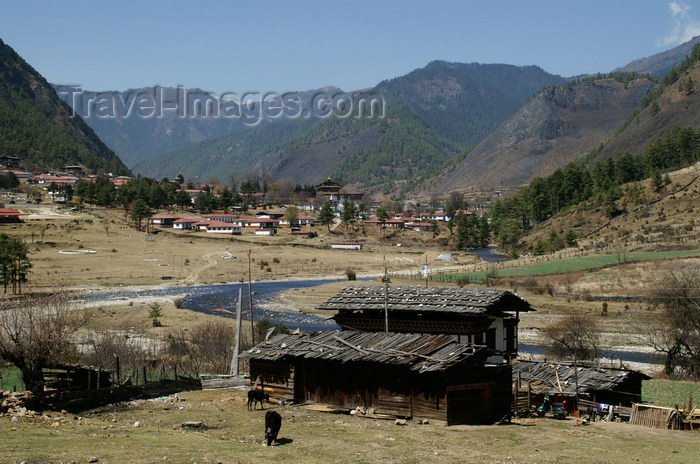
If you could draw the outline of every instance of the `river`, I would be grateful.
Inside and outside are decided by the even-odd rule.
[[[236,316],[212,310],[219,309],[235,312],[240,284],[220,284],[218,285],[190,286],[138,291],[125,291],[84,295],[84,301],[106,300],[117,300],[148,297],[165,297],[182,298],[184,308],[194,311],[232,318]],[[322,330],[341,330],[333,321],[320,316],[303,314],[289,311],[278,311],[268,308],[267,304],[280,292],[296,288],[305,288],[317,286],[327,283],[340,281],[346,279],[326,280],[313,280],[254,282],[252,286],[254,315],[255,320],[269,319],[272,323],[280,323],[293,330],[299,329],[303,332],[314,332]],[[246,282],[243,286],[243,311],[247,311],[249,307],[248,300],[248,286]],[[245,314],[244,319],[248,319],[250,315]]]
[[[182,298],[184,308],[195,311],[234,319],[234,315],[216,311],[213,309],[222,309],[235,312],[240,284],[219,284],[217,285],[190,286],[138,291],[125,291],[85,295],[83,300],[118,300],[142,297],[165,297]],[[266,319],[283,325],[290,329],[308,333],[323,331],[340,330],[339,326],[333,321],[322,316],[310,315],[289,311],[281,311],[270,308],[268,303],[280,292],[296,288],[308,288],[331,282],[338,282],[346,279],[326,280],[276,281],[253,283],[253,303],[256,321]],[[605,357],[626,362],[657,364],[662,363],[662,357],[654,353],[616,350],[604,353]],[[545,347],[536,345],[519,344],[519,352],[524,354],[545,355]],[[248,311],[248,284],[243,285],[243,311]],[[479,249],[494,260],[499,256],[494,249]],[[244,322],[249,320],[249,314],[244,314]],[[357,280],[372,280],[370,277]]]
[[[486,247],[480,248],[469,249],[465,251],[472,253],[478,256],[484,261],[491,263],[494,263],[506,261],[511,258],[498,251],[496,247]]]

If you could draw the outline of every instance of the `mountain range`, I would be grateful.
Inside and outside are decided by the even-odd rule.
[[[699,125],[693,90],[670,93],[655,77],[683,61],[699,37],[676,48],[623,66],[615,73],[570,79],[550,74],[537,67],[435,61],[403,76],[383,81],[371,89],[346,94],[333,87],[298,93],[300,107],[308,108],[318,95],[380,95],[382,117],[306,117],[301,115],[262,118],[253,125],[241,118],[185,117],[171,110],[158,117],[145,118],[131,113],[126,117],[67,117],[70,109],[38,73],[21,60],[3,43],[3,65],[0,76],[5,134],[16,134],[19,128],[33,125],[11,123],[10,110],[23,105],[34,105],[30,114],[64,114],[69,121],[48,118],[57,127],[75,136],[74,142],[100,161],[89,160],[83,150],[61,147],[59,159],[121,173],[128,170],[95,135],[95,131],[136,172],[156,178],[183,175],[187,178],[242,178],[251,170],[265,172],[278,179],[288,178],[297,183],[317,183],[329,176],[380,197],[449,192],[471,186],[491,188],[522,185],[587,154],[587,161],[615,156],[622,151],[639,151],[671,125]],[[127,102],[136,94],[163,91],[171,102],[178,91],[206,99],[208,94],[198,89],[161,89],[145,88],[119,92],[92,92]],[[4,143],[1,153],[15,153],[33,162],[42,160],[29,146],[17,147]],[[699,79],[694,68],[684,70],[692,81]],[[245,111],[244,105],[228,102],[235,112]],[[280,101],[273,99],[264,104],[271,108]]]
[[[265,171],[278,178],[289,177],[300,183],[321,181],[330,175],[376,193],[407,192],[438,173],[468,147],[484,137],[542,87],[565,82],[564,78],[549,74],[534,66],[521,67],[498,64],[465,64],[437,61],[404,76],[381,83],[366,93],[383,96],[387,113],[381,118],[340,118],[284,120],[246,131],[237,132],[216,141],[203,142],[175,150],[134,165],[138,172],[159,178],[178,175],[207,177],[212,174],[242,173],[250,169]],[[262,138],[266,143],[248,146],[251,139]]]

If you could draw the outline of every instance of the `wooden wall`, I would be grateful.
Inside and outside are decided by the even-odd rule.
[[[511,370],[509,365],[473,368],[462,366],[443,371],[419,375],[405,367],[367,363],[331,363],[320,360],[299,359],[294,363],[251,360],[251,374],[253,381],[260,376],[263,388],[273,396],[284,399],[332,405],[337,407],[351,409],[360,406],[374,409],[378,413],[395,415],[400,417],[443,420],[449,424],[469,424],[492,423],[500,419],[510,411],[511,401]]]
[[[447,397],[447,425],[460,424],[486,424],[496,422],[510,412],[512,399],[511,386],[511,365],[499,365],[457,370],[451,370],[448,376]]]

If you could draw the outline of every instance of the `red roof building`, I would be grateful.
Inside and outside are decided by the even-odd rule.
[[[15,210],[3,208],[0,208],[0,222],[21,222],[21,216],[25,215],[25,214]]]
[[[175,221],[181,217],[166,213],[160,213],[155,215],[154,215],[149,218],[149,223],[153,225],[158,225],[162,227],[168,227],[172,226]]]

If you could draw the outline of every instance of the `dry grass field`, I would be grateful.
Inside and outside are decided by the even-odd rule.
[[[378,240],[379,230],[370,229],[365,235],[359,233],[346,236],[340,233],[328,234],[323,228],[315,228],[321,235],[311,239],[290,236],[287,228],[274,237],[255,236],[251,230],[245,230],[243,236],[214,236],[210,234],[159,228],[157,234],[140,233],[130,226],[121,211],[93,208],[77,214],[66,210],[56,214],[51,209],[30,210],[23,224],[0,224],[0,231],[23,237],[29,244],[33,269],[31,280],[34,286],[60,286],[90,288],[184,283],[197,284],[240,281],[248,278],[248,251],[252,254],[252,280],[297,279],[339,277],[351,268],[360,276],[382,274],[385,266],[390,270],[420,269],[427,256],[431,263],[442,250],[424,246],[424,241],[408,232],[403,236],[406,240]],[[330,242],[350,240],[365,242],[363,251],[330,250]],[[60,250],[95,250],[94,254],[60,254]],[[462,262],[470,262],[477,259],[466,255]],[[236,258],[222,259],[230,254]]]
[[[163,462],[186,463],[458,463],[565,463],[594,462],[599,463],[658,462],[695,463],[700,452],[700,442],[696,433],[656,430],[620,423],[597,422],[587,426],[576,426],[574,420],[518,419],[510,426],[445,426],[441,424],[420,425],[410,420],[406,426],[397,426],[393,422],[311,411],[295,406],[275,407],[283,417],[279,446],[263,447],[264,411],[246,411],[243,391],[198,391],[181,393],[178,400],[146,401],[113,405],[76,415],[47,412],[44,417],[31,418],[23,417],[13,423],[9,416],[0,417],[0,459],[3,463],[86,462],[93,456],[101,463],[144,463]],[[204,427],[200,429],[181,429],[181,423],[202,420]]]

